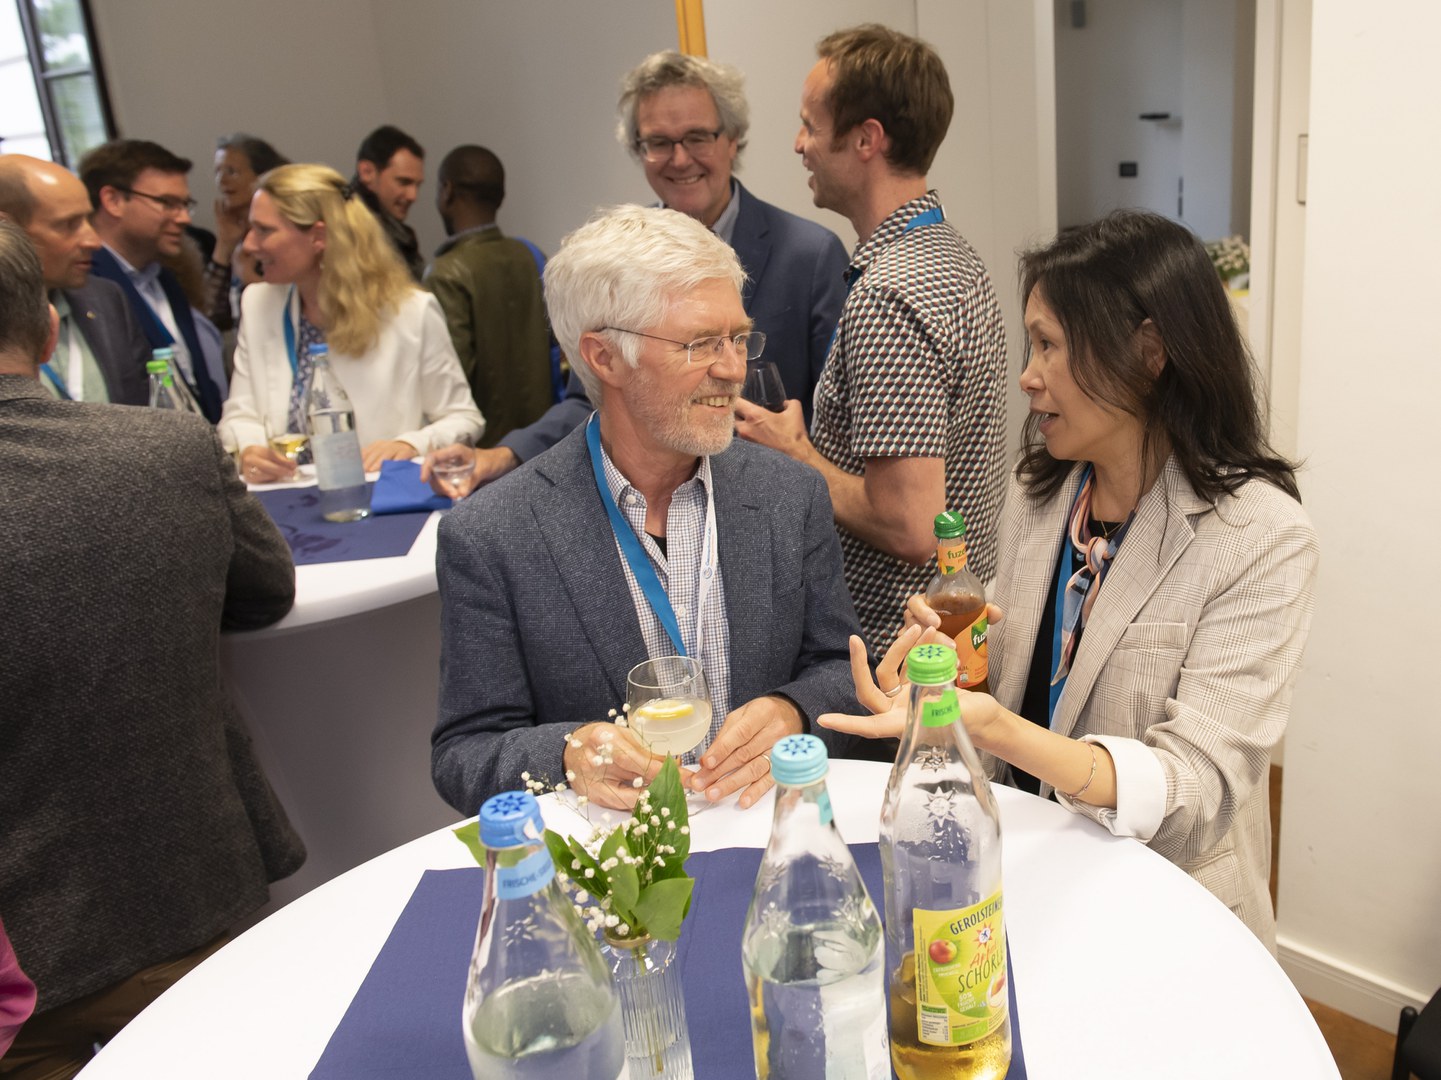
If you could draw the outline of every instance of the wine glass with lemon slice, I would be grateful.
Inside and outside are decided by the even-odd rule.
[[[629,727],[654,753],[681,757],[701,746],[710,734],[712,708],[705,676],[699,661],[687,656],[666,656],[645,661],[635,666],[628,674],[627,701]],[[690,812],[696,812],[697,806],[693,804]]]

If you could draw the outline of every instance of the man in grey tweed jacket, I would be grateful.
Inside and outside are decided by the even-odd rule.
[[[38,383],[37,369],[56,337],[34,252],[19,229],[0,221],[0,604],[0,909],[20,962],[39,987],[38,1010],[0,1066],[0,1075],[50,1075],[45,1066],[81,1066],[92,1050],[193,964],[213,941],[268,899],[268,883],[296,870],[305,853],[252,753],[250,741],[220,682],[218,633],[267,625],[289,611],[295,590],[287,546],[257,501],[245,492],[211,428],[200,416],[55,400]]]
[[[626,806],[663,761],[605,716],[626,700],[626,674],[637,662],[679,651],[637,581],[654,572],[688,654],[702,659],[714,707],[711,743],[692,785],[713,800],[738,792],[748,807],[770,787],[768,751],[779,738],[808,729],[810,719],[853,699],[846,642],[858,628],[843,576],[829,499],[820,474],[771,451],[732,441],[733,406],[756,344],[739,294],[744,275],[733,251],[696,221],[673,210],[620,207],[599,216],[568,238],[545,271],[546,301],[557,337],[598,407],[598,414],[562,442],[463,502],[440,525],[438,567],[443,612],[440,717],[433,738],[433,775],[439,792],[460,811],[473,814],[484,798],[522,784],[522,773],[569,783],[601,805]],[[634,544],[641,571],[621,552],[621,539]]]

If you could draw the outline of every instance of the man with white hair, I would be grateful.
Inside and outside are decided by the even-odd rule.
[[[545,270],[545,295],[554,331],[599,412],[556,446],[460,504],[440,525],[438,567],[443,610],[440,715],[433,739],[433,777],[440,793],[464,814],[498,791],[521,786],[523,773],[569,783],[597,804],[625,808],[663,763],[630,731],[604,721],[626,698],[628,671],[645,659],[682,653],[700,659],[711,695],[713,726],[690,785],[712,801],[740,791],[740,805],[751,806],[770,786],[768,751],[780,737],[808,730],[813,719],[853,696],[846,641],[858,626],[845,586],[829,500],[819,474],[772,451],[732,440],[734,407],[748,362],[766,346],[741,302],[743,272],[734,252],[695,219],[675,211],[624,206],[602,213],[566,239]],[[838,751],[834,734],[817,730]]]

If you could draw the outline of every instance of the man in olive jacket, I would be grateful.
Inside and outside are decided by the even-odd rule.
[[[550,339],[538,265],[544,260],[523,242],[503,235],[495,219],[505,193],[504,170],[497,156],[483,147],[467,145],[452,150],[440,165],[436,203],[448,235],[425,279],[444,310],[451,337],[476,403],[488,421],[480,446],[491,447],[503,436],[538,419],[553,401]]]
[[[253,755],[249,738],[220,679],[218,638],[222,629],[254,629],[277,621],[294,603],[294,569],[285,542],[258,502],[247,493],[209,424],[196,415],[53,399],[38,382],[38,368],[55,344],[57,322],[41,287],[40,264],[24,232],[0,221],[0,578],[0,911],[20,962],[38,987],[37,1011],[0,1065],[0,1076],[46,1076],[82,1066],[93,1050],[218,944],[217,940],[268,899],[268,884],[297,870],[305,852]]]

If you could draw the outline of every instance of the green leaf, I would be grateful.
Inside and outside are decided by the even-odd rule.
[[[679,769],[674,758],[668,757],[661,769],[648,788],[651,814],[660,815],[661,808],[669,808],[670,818],[682,823],[686,818],[685,792],[680,779]]]
[[[552,830],[546,829],[544,833],[544,840],[556,869],[567,876],[573,878],[575,874],[571,867],[572,857],[571,851],[566,839]]]
[[[640,923],[652,937],[664,940],[675,940],[679,935],[682,922],[688,910],[694,883],[692,878],[658,880],[642,890],[634,908]]]
[[[636,906],[640,891],[640,880],[635,867],[622,863],[611,871],[609,877],[612,912],[624,921],[633,926],[637,919]]]
[[[477,864],[483,867],[485,863],[485,849],[479,838],[478,819],[453,830],[453,834],[471,853]]]

